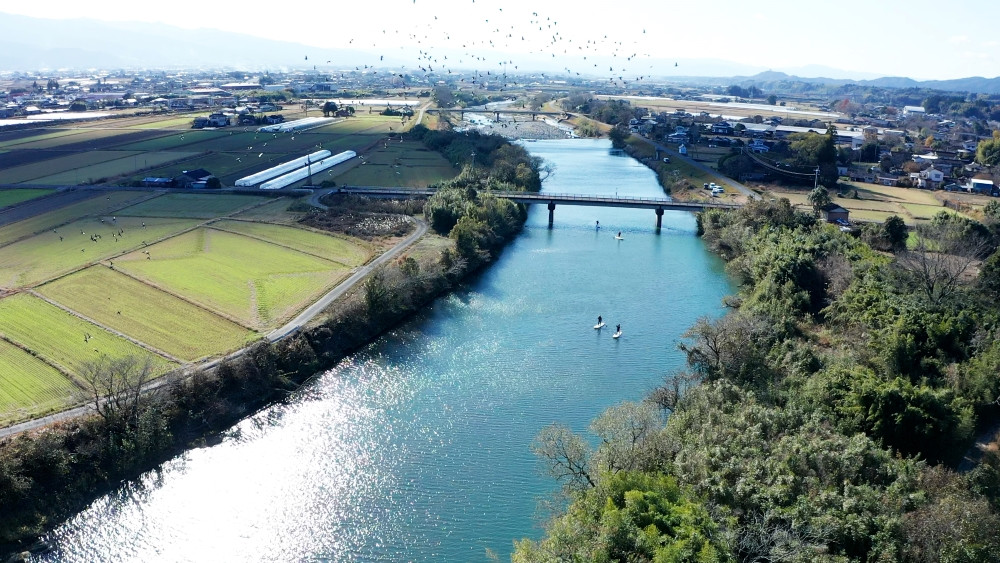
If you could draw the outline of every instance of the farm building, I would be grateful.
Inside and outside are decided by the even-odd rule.
[[[822,207],[820,211],[824,220],[830,223],[835,223],[839,221],[849,221],[849,211],[846,209],[834,203],[830,203]]]
[[[972,193],[992,195],[997,191],[992,180],[988,179],[975,178],[969,181],[968,190]]]
[[[214,177],[211,173],[204,169],[194,169],[196,170],[184,171],[173,179],[175,187],[185,189],[200,188],[204,188],[209,178]]]

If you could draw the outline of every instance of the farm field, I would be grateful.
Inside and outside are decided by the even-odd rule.
[[[233,215],[233,217],[250,221],[262,221],[270,223],[276,223],[292,225],[296,224],[303,214],[299,212],[289,211],[289,207],[294,204],[297,200],[284,198],[277,198],[268,203],[243,210]]]
[[[406,141],[402,142],[395,141],[379,146],[368,154],[363,164],[356,166],[337,176],[338,183],[354,185],[383,186],[424,187],[453,178],[458,174],[458,170],[440,154],[425,148],[422,143]]]
[[[301,228],[243,221],[226,220],[213,223],[212,228],[238,233],[336,262],[348,267],[354,267],[362,264],[370,257],[370,252],[353,241]]]
[[[292,314],[345,276],[349,268],[337,263],[244,236],[206,228],[200,228],[149,247],[146,254],[138,250],[116,260],[116,268],[174,294],[182,295],[210,309],[218,311],[250,327],[259,328],[271,325]]]
[[[105,355],[112,358],[152,355],[158,376],[177,366],[161,356],[152,354],[138,345],[71,314],[37,297],[23,293],[0,299],[0,334],[37,354],[42,359],[51,364],[61,366],[68,372],[80,373],[86,363],[96,360]]]
[[[189,158],[197,154],[189,151],[167,151],[142,153],[126,151],[113,151],[119,158],[64,171],[59,173],[31,179],[31,183],[46,185],[74,185],[82,182],[89,183],[105,178],[109,178],[132,173],[136,171],[174,161]],[[52,159],[39,164],[53,164]],[[79,156],[85,156],[92,153],[84,153]]]
[[[227,194],[216,194],[168,193],[123,209],[116,212],[121,216],[166,217],[187,218],[211,218],[232,213],[243,208],[253,205],[267,202],[270,198],[259,196]]]
[[[29,164],[9,168],[3,171],[4,183],[22,183],[26,182],[37,183],[36,179],[60,173],[68,172],[75,173],[79,179],[84,180],[88,178],[80,169],[110,161],[139,154],[137,151],[126,152],[118,151],[88,151],[63,156]]]
[[[257,334],[233,322],[104,266],[96,265],[37,288],[38,293],[103,325],[130,336],[168,354],[188,362],[238,349],[255,338]]]
[[[43,189],[11,189],[7,190],[0,190],[0,208],[6,207],[32,199],[53,193],[53,190]]]
[[[849,210],[852,221],[881,222],[890,216],[896,215],[902,218],[906,224],[911,226],[930,220],[937,212],[958,213],[944,206],[942,202],[934,197],[934,193],[921,190],[851,183],[857,188],[860,199],[845,197],[833,197],[833,202]],[[802,190],[771,189],[770,194],[774,197],[785,197],[797,208],[811,210],[811,205],[808,201],[808,191]]]
[[[95,192],[94,197],[50,212],[0,227],[0,245],[8,244],[23,237],[48,231],[81,218],[111,213],[131,202],[150,197],[150,194],[142,192],[124,191],[120,192],[101,193]]]
[[[34,131],[15,131],[0,133],[0,149],[15,148],[40,148],[36,146],[19,146],[42,141],[75,135],[81,135],[87,131],[79,129],[47,129],[45,133],[38,133]],[[50,148],[52,147],[46,146],[41,148]]]
[[[119,254],[142,246],[143,241],[154,241],[198,225],[198,220],[186,219],[123,217],[112,223],[110,216],[103,224],[98,218],[90,217],[75,221],[58,229],[59,233],[47,232],[0,248],[0,288],[15,288],[33,285],[59,275],[71,272],[90,263],[114,257]],[[123,236],[117,236],[119,228],[124,230]],[[147,227],[140,226],[144,221]],[[91,239],[98,234],[97,240]]]
[[[80,389],[69,379],[53,367],[8,342],[0,340],[0,424],[7,424],[44,414],[72,401],[78,396]]]

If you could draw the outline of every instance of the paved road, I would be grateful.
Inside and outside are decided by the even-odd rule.
[[[268,341],[275,342],[295,332],[311,320],[331,303],[364,278],[374,269],[397,256],[424,235],[427,231],[427,225],[422,221],[410,218],[416,225],[416,230],[400,242],[368,264],[360,268],[351,276],[339,284],[287,324],[267,335]],[[64,421],[93,412],[91,403],[78,407],[4,428],[0,428],[0,438],[15,435],[22,432],[36,430],[51,424]],[[161,387],[177,379],[185,377],[195,369],[210,369],[222,361],[218,359],[195,366],[191,366],[180,373],[159,378],[150,383],[144,390],[148,392]],[[242,354],[243,349],[232,354],[225,359],[237,357]]]
[[[647,138],[637,134],[632,134],[652,145],[659,150],[668,154],[673,158],[683,159],[687,163],[707,174],[734,187],[744,195],[750,198],[760,200],[761,196],[744,185],[726,176],[719,174],[719,172],[693,159],[663,145]]]

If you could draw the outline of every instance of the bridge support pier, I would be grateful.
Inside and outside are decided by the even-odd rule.
[[[548,224],[550,228],[553,226],[554,218],[554,211],[556,207],[555,202],[548,202]]]
[[[655,209],[656,219],[656,231],[659,232],[662,226],[662,218],[664,214],[664,210],[662,207],[658,207]]]

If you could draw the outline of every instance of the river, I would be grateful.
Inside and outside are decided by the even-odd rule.
[[[557,420],[581,431],[604,409],[623,400],[637,400],[684,362],[675,344],[699,316],[721,314],[721,298],[732,290],[721,265],[696,236],[693,215],[666,211],[662,233],[656,235],[653,211],[563,206],[556,208],[554,228],[548,228],[545,206],[531,208],[526,228],[488,270],[395,330],[308,383],[288,401],[268,408],[234,426],[217,445],[189,451],[93,503],[46,538],[56,546],[43,561],[486,561],[493,555],[508,561],[515,539],[540,536],[538,503],[558,488],[529,450],[539,429]],[[607,141],[561,140],[524,143],[554,167],[543,188],[551,192],[659,196],[663,194],[652,172],[629,157],[611,154]],[[610,325],[601,331],[591,328],[600,314]],[[610,338],[616,323],[623,325],[620,340]]]

